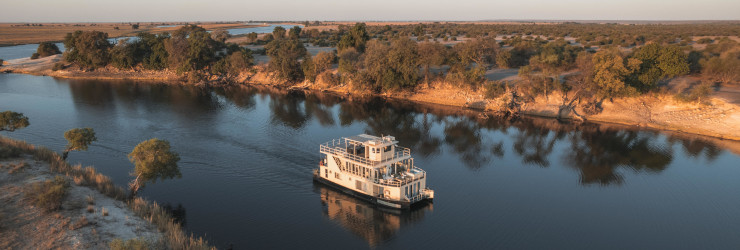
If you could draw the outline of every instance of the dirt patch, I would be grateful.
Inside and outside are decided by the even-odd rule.
[[[49,213],[45,213],[39,208],[30,203],[25,196],[26,189],[35,182],[52,179],[57,175],[51,172],[48,163],[37,161],[29,156],[15,159],[0,161],[0,197],[0,249],[95,249],[108,248],[109,242],[116,238],[126,239],[139,238],[156,242],[163,237],[153,225],[137,216],[122,202],[108,197],[90,188],[76,185],[72,179],[65,176],[71,184],[67,195],[63,202],[60,210]],[[9,166],[16,166],[23,162],[27,163],[25,167],[11,173]],[[88,212],[88,207],[92,208],[92,212]]]

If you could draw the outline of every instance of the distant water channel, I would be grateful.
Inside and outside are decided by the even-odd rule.
[[[70,152],[70,162],[93,166],[123,187],[132,177],[128,175],[133,166],[125,157],[137,143],[154,137],[169,140],[181,157],[182,178],[147,185],[140,195],[170,207],[190,232],[205,237],[221,248],[292,249],[358,249],[370,247],[400,249],[736,249],[740,244],[740,193],[740,157],[729,149],[738,145],[725,141],[606,125],[559,123],[555,120],[524,118],[514,121],[483,117],[457,108],[430,107],[377,99],[351,100],[324,94],[285,93],[241,87],[210,90],[196,87],[128,82],[58,80],[48,77],[0,73],[0,109],[22,112],[30,118],[31,126],[6,135],[61,151],[65,143],[63,131],[78,127],[94,127],[98,139],[87,152]],[[377,208],[312,182],[312,170],[319,160],[319,144],[328,140],[361,133],[395,135],[402,146],[410,147],[418,165],[428,172],[428,182],[437,194],[433,204],[402,213]]]
[[[0,47],[0,59],[6,60],[10,60],[23,58],[27,58],[37,51],[38,44],[23,44],[25,45],[8,46]],[[269,33],[273,31],[275,27],[280,26],[288,30],[295,25],[276,25],[272,24],[272,25],[256,27],[244,28],[226,29],[232,35],[248,34],[253,32],[258,33]],[[107,39],[113,44],[117,43],[119,39],[137,39],[137,37],[120,37],[116,38]],[[55,43],[61,51],[65,50],[63,43],[59,42],[60,43]],[[166,25],[164,26],[156,26],[159,27],[174,27],[179,25]],[[299,27],[303,27],[302,25],[298,25]]]

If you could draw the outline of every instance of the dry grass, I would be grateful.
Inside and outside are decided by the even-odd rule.
[[[113,184],[110,178],[101,174],[96,172],[94,168],[90,167],[82,168],[80,165],[72,166],[67,162],[62,159],[60,155],[53,151],[44,147],[37,147],[24,141],[15,140],[5,137],[0,136],[0,145],[7,147],[15,148],[23,153],[33,155],[36,160],[48,162],[50,166],[51,170],[72,177],[75,182],[81,185],[90,187],[109,197],[122,201],[126,201],[130,209],[136,214],[155,225],[165,236],[163,243],[169,248],[174,249],[216,249],[211,246],[202,238],[191,235],[187,235],[184,230],[165,209],[153,202],[149,202],[141,198],[137,198],[129,199],[126,190]]]
[[[86,217],[87,216],[82,216],[79,220],[71,225],[70,226],[70,230],[75,230],[81,228],[90,224]]]
[[[25,161],[22,161],[13,165],[12,163],[7,165],[0,164],[0,169],[8,169],[8,173],[11,174],[13,174],[21,171],[25,168],[29,166]]]
[[[139,30],[134,30],[131,25],[118,23],[43,23],[42,26],[26,26],[16,23],[2,23],[0,26],[0,46],[9,45],[36,43],[47,41],[62,41],[67,33],[73,32],[77,30],[90,31],[100,31],[108,33],[110,37],[134,36],[139,32],[149,32],[153,33],[168,32],[173,31],[180,27],[172,27],[156,28],[163,23],[140,23]],[[228,24],[218,23],[203,23],[199,25],[209,30],[254,27],[254,25],[245,25],[241,23],[232,23]],[[179,23],[167,23],[170,24],[181,24]]]
[[[27,198],[34,204],[46,212],[50,212],[61,208],[62,203],[67,195],[69,187],[69,183],[63,176],[55,176],[54,180],[49,180],[33,183],[30,189],[26,193]]]

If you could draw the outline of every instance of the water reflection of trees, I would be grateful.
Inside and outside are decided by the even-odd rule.
[[[472,169],[484,167],[494,159],[503,157],[505,153],[504,142],[510,141],[513,153],[520,158],[524,165],[551,166],[552,154],[558,144],[567,143],[569,147],[562,157],[565,164],[578,170],[582,185],[596,183],[603,185],[621,184],[624,180],[618,169],[626,169],[638,172],[660,172],[670,164],[673,158],[672,145],[681,144],[689,157],[705,156],[711,162],[721,151],[711,143],[701,139],[688,139],[669,135],[667,142],[653,142],[660,137],[658,133],[603,125],[562,123],[552,119],[521,118],[513,121],[499,118],[481,118],[474,112],[451,108],[440,108],[375,98],[347,101],[340,97],[324,94],[293,94],[288,95],[282,94],[270,94],[274,121],[295,128],[303,127],[311,119],[316,118],[322,126],[336,126],[332,107],[339,106],[337,117],[341,126],[347,126],[359,121],[367,126],[364,132],[372,134],[390,134],[396,136],[402,145],[412,148],[419,156],[430,156],[438,154],[443,146],[449,147],[461,160],[464,165]],[[492,138],[482,131],[496,131],[502,134],[508,134],[508,138]],[[444,133],[438,134],[431,131],[434,124],[443,126]]]
[[[167,107],[174,113],[187,118],[195,116],[215,116],[215,112],[219,110],[220,104],[209,89],[201,87],[145,83],[139,83],[132,81],[107,81],[103,82],[96,80],[76,80],[67,82],[71,93],[76,102],[95,104],[94,107],[110,111],[115,108],[131,111],[137,111],[142,110],[151,111],[161,105]]]
[[[320,194],[323,214],[327,217],[352,233],[364,239],[371,246],[375,246],[392,238],[399,229],[410,224],[417,222],[423,219],[426,212],[432,209],[431,203],[408,211],[390,210],[380,209],[366,202],[362,201],[319,184],[317,184],[314,189]]]
[[[617,168],[625,168],[637,172],[645,171],[650,172],[659,172],[663,170],[671,163],[673,156],[669,145],[660,145],[652,142],[658,135],[654,133],[625,130],[605,130],[594,127],[588,130],[577,131],[570,133],[571,147],[564,156],[564,163],[580,171],[580,182],[585,185],[594,183],[604,185],[621,184],[624,180],[622,175],[617,172]]]
[[[71,82],[70,87],[75,99],[102,104],[113,103],[106,106],[136,105],[135,109],[157,104],[166,104],[176,111],[186,116],[199,115],[206,116],[220,107],[217,96],[221,96],[240,108],[250,110],[256,107],[256,97],[269,100],[268,106],[271,113],[271,122],[295,129],[302,129],[313,120],[323,127],[348,126],[358,122],[366,125],[364,133],[394,135],[402,145],[413,149],[416,155],[426,157],[437,155],[446,147],[459,158],[464,165],[471,169],[478,169],[491,164],[492,160],[503,157],[508,150],[503,145],[511,145],[511,155],[518,156],[523,164],[545,167],[552,165],[552,155],[556,147],[568,148],[562,154],[561,162],[579,171],[581,184],[597,183],[604,185],[618,184],[624,181],[619,169],[641,172],[660,172],[670,164],[673,158],[673,145],[680,145],[689,157],[704,157],[711,162],[723,151],[705,139],[668,134],[665,141],[653,142],[660,137],[658,133],[646,131],[637,131],[622,127],[607,125],[561,123],[553,119],[522,118],[515,120],[496,118],[482,118],[475,112],[459,109],[414,104],[377,98],[362,98],[349,101],[344,97],[325,93],[309,93],[258,89],[249,87],[228,87],[210,91],[204,88],[147,84],[108,84],[101,86],[94,82]],[[112,102],[115,98],[129,100],[121,104]],[[443,133],[432,131],[433,127],[442,127]]]

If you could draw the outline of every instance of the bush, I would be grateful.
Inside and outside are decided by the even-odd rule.
[[[697,85],[692,86],[692,88],[687,92],[680,93],[675,96],[675,99],[684,102],[700,102],[705,99],[710,95],[712,91],[712,87],[713,83],[708,81],[705,81]]]
[[[33,59],[51,56],[52,55],[61,54],[60,50],[56,44],[51,42],[43,42],[39,44],[36,54],[35,52],[31,58],[32,59]],[[33,57],[35,56],[36,58]]]
[[[145,250],[150,249],[150,243],[144,240],[133,238],[135,239],[131,239],[124,241],[119,238],[117,238],[110,242],[109,246],[111,250]]]
[[[491,99],[495,99],[501,96],[506,92],[506,87],[507,89],[506,83],[501,81],[489,81],[491,82],[486,82],[485,87],[485,97]]]
[[[67,194],[70,184],[63,176],[55,176],[54,180],[49,180],[33,183],[31,189],[27,194],[28,198],[31,199],[34,204],[44,210],[44,212],[50,212],[61,208],[62,203]]]
[[[15,147],[8,146],[4,145],[0,145],[0,159],[4,159],[13,158],[19,157],[21,154],[21,150]]]
[[[29,58],[33,60],[35,59],[38,59],[39,57],[39,53],[33,53],[31,57]]]
[[[64,65],[64,63],[60,62],[58,62],[54,64],[52,68],[52,71],[56,71],[61,70],[65,68]]]

